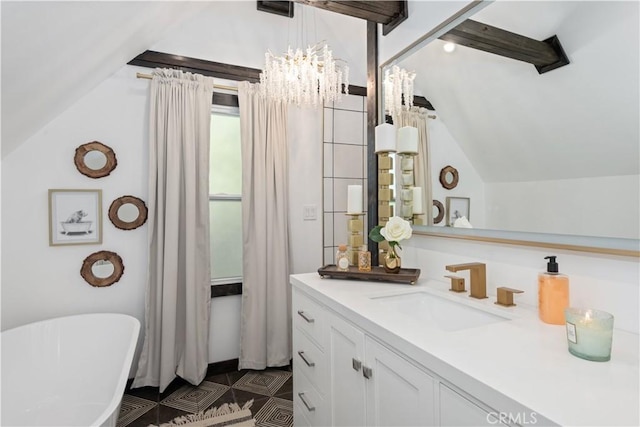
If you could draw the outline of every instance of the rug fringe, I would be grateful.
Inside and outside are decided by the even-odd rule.
[[[160,424],[159,427],[165,427],[178,426],[205,420],[215,417],[223,416],[250,409],[254,401],[253,399],[248,401],[241,407],[236,403],[225,403],[218,407],[213,407],[203,412],[185,415],[176,418],[167,423]]]

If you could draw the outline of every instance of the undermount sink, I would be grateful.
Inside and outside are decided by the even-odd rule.
[[[430,325],[444,331],[455,331],[510,320],[509,318],[478,308],[421,291],[416,292],[383,296],[370,297],[371,300],[387,308],[408,316],[413,320],[425,325]]]

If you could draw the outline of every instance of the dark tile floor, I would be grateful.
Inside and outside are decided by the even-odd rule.
[[[227,403],[235,402],[242,407],[248,400],[254,400],[250,410],[256,420],[256,426],[277,426],[288,427],[293,425],[293,386],[291,368],[272,368],[262,371],[245,370],[222,373],[211,372],[200,385],[194,386],[179,378],[173,381],[163,393],[159,393],[158,387],[146,387],[127,390],[124,394],[117,427],[136,427],[164,423],[182,415],[198,412]]]

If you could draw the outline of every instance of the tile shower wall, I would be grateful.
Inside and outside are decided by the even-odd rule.
[[[324,124],[323,137],[324,158],[323,163],[323,221],[324,235],[323,239],[324,255],[324,264],[333,264],[338,245],[347,243],[349,233],[347,229],[347,185],[362,185],[363,189],[364,228],[363,235],[366,235],[367,213],[367,160],[366,97],[353,95],[343,96],[340,102],[324,104],[323,117]]]

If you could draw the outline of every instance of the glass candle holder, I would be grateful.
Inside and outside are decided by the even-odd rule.
[[[568,345],[568,351],[572,354],[578,357],[586,360],[603,362],[610,360],[611,352],[614,318],[612,314],[600,310],[573,308],[570,307],[565,309],[565,315]]]

